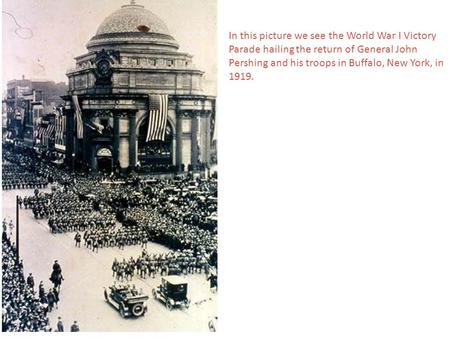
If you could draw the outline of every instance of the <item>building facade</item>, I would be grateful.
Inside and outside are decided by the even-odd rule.
[[[211,160],[211,119],[215,112],[215,98],[204,94],[202,90],[202,80],[203,72],[193,66],[191,55],[179,51],[179,45],[170,34],[164,22],[147,9],[131,1],[130,5],[125,5],[107,17],[87,44],[87,53],[76,58],[76,67],[68,71],[69,85],[68,95],[64,97],[64,114],[66,118],[66,159],[68,164],[81,163],[95,171],[102,170],[118,170],[126,172],[153,166],[168,166],[180,171],[209,165]],[[167,95],[168,100],[166,125],[163,140],[148,140],[147,134],[152,118],[151,100],[156,95]]]
[[[66,94],[68,89],[67,85],[63,83],[56,83],[52,81],[42,80],[31,80],[24,77],[20,80],[11,80],[7,82],[7,90],[6,97],[3,101],[4,117],[4,127],[7,133],[7,137],[13,140],[22,142],[27,146],[32,147],[36,142],[37,131],[42,118],[46,115],[54,112],[55,106],[63,104],[61,96]]]

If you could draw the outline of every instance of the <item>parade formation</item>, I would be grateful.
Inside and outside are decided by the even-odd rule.
[[[16,168],[16,172],[24,173],[16,179],[16,191],[23,188],[25,194],[18,198],[17,207],[20,213],[28,213],[30,218],[45,224],[47,236],[70,236],[74,251],[85,250],[98,254],[107,249],[123,252],[121,259],[115,256],[105,268],[109,269],[111,278],[105,281],[105,300],[115,307],[124,320],[130,317],[140,317],[148,311],[151,316],[152,308],[142,290],[134,292],[134,282],[158,279],[156,277],[201,275],[210,286],[208,292],[213,296],[217,288],[217,176],[206,177],[198,175],[175,175],[169,178],[135,176],[129,177],[119,177],[112,175],[93,175],[83,172],[75,172],[40,161],[38,157],[29,152],[3,145],[3,163],[6,168]],[[23,266],[11,241],[14,225],[12,220],[3,219],[3,331],[57,331],[64,328],[60,318],[52,329],[48,315],[57,310],[64,286],[64,272],[58,260],[54,260],[48,280],[52,283],[45,289],[43,281],[36,283],[31,271],[25,279]],[[156,286],[147,292],[171,310],[178,302],[167,296],[176,287],[166,284],[174,278],[165,278],[166,289]],[[168,248],[166,252],[152,252],[149,243],[156,243]],[[47,181],[50,176],[52,182],[51,186],[35,187],[33,182]],[[128,247],[138,248],[141,254],[134,256],[126,254]],[[187,308],[187,281],[184,299],[181,303]],[[138,299],[135,307],[129,304],[134,298]],[[78,322],[71,326],[80,331]],[[117,301],[122,296],[122,303]]]
[[[74,67],[64,71],[68,83],[26,78],[8,80],[3,101],[2,157],[3,224],[2,239],[2,331],[14,332],[21,331],[215,331],[217,324],[217,297],[218,245],[217,206],[218,191],[215,129],[216,97],[205,92],[202,83],[204,72],[193,63],[193,56],[183,51],[163,20],[134,0],[117,0],[106,5],[110,14],[102,19],[87,44],[85,53],[76,57]]]

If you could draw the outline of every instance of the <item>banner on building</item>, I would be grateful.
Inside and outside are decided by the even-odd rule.
[[[168,95],[149,95],[149,120],[146,141],[147,142],[154,140],[160,140],[164,141],[168,115]]]
[[[79,103],[77,95],[73,95],[72,98],[72,99],[74,106],[75,112],[75,116],[77,132],[77,137],[78,139],[82,139],[83,137],[83,122],[81,113],[81,109]]]
[[[55,122],[55,144],[65,145],[64,139],[65,127],[65,119],[66,117],[60,113],[56,115]]]

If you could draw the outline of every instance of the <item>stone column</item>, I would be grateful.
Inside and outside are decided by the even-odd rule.
[[[119,149],[119,156],[120,168],[122,172],[125,172],[129,167],[129,141],[128,137],[122,137],[120,138]]]
[[[175,158],[176,162],[177,171],[181,171],[182,159],[182,115],[178,108],[178,104],[177,102],[176,111],[176,146],[175,148],[176,154]]]
[[[192,167],[193,167],[197,166],[198,162],[198,114],[194,111],[191,118],[191,163]]]
[[[210,125],[211,114],[209,113],[208,112],[205,116],[205,155],[206,163],[209,167],[211,163],[210,155],[211,147],[211,130],[210,132],[211,124]]]
[[[119,131],[120,135],[119,142],[119,157],[118,157],[120,164],[120,168],[121,172],[125,172],[129,169],[130,159],[129,153],[130,149],[129,140],[129,122],[128,115],[122,112],[119,119]]]
[[[176,166],[176,137],[173,137],[172,142],[172,146],[171,144],[172,150],[172,156],[171,161],[172,159],[172,165],[175,166]]]
[[[119,111],[113,111],[113,149],[112,153],[113,161],[113,165],[114,171],[116,168],[116,164],[118,163],[119,155],[119,145],[120,133],[119,128],[120,118]]]
[[[129,120],[129,165],[130,169],[134,171],[135,170],[136,162],[137,147],[136,146],[136,111],[131,111],[128,116]]]
[[[96,155],[96,148],[92,145],[91,144],[90,155],[90,166],[92,170],[92,172],[97,172],[98,168],[97,166]]]

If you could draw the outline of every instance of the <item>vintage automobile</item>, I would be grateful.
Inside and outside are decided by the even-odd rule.
[[[167,309],[171,310],[174,306],[183,306],[189,309],[190,301],[187,297],[187,293],[188,285],[187,281],[183,278],[179,276],[175,275],[170,275],[162,277],[161,285],[158,287],[152,290],[153,297],[162,301],[166,305]]]
[[[126,285],[116,286],[114,285],[109,287],[109,293],[105,287],[104,294],[105,300],[115,308],[119,311],[120,315],[124,318],[129,317],[138,317],[142,316],[146,313],[147,309],[146,302],[150,297],[141,293],[140,293]]]

